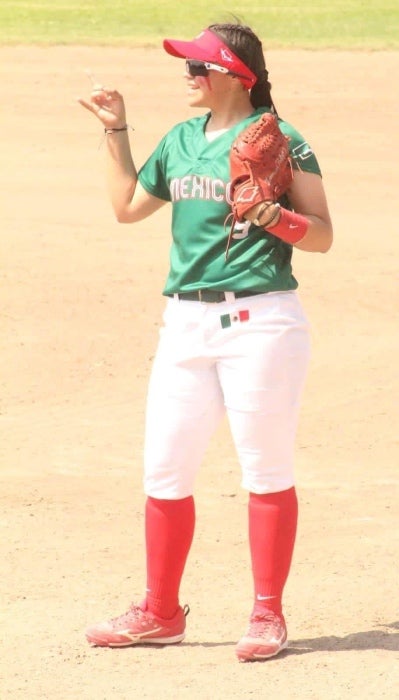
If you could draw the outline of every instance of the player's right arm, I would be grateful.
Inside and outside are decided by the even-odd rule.
[[[80,97],[79,103],[98,118],[106,130],[118,130],[106,133],[107,151],[107,183],[110,199],[118,222],[125,223],[134,223],[147,217],[160,208],[165,202],[146,191],[139,183],[137,172],[131,153],[128,130],[117,131],[126,127],[126,113],[123,97],[118,91],[105,88],[100,85],[94,85],[89,100]]]
[[[110,198],[117,221],[121,223],[132,223],[137,222],[149,216],[165,204],[165,200],[159,199],[145,190],[138,181],[137,171],[132,158],[129,142],[128,131],[116,132],[106,135],[107,145],[107,185]]]

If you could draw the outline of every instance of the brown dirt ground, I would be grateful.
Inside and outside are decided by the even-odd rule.
[[[290,636],[289,650],[265,664],[237,664],[233,646],[245,628],[252,595],[246,537],[246,494],[240,490],[238,467],[225,424],[210,445],[197,486],[198,529],[183,584],[182,601],[191,604],[186,643],[169,648],[90,649],[82,636],[86,624],[123,611],[130,601],[142,595],[144,581],[141,464],[144,397],[163,304],[161,292],[167,265],[169,209],[133,228],[115,224],[105,193],[100,125],[76,103],[75,97],[90,91],[85,67],[124,92],[135,131],[131,138],[138,166],[170,125],[192,114],[185,104],[181,64],[155,49],[17,48],[0,49],[3,96],[1,111],[1,383],[2,387],[1,494],[1,698],[112,700],[197,698],[201,700],[397,698],[399,685],[398,547],[398,372],[398,307],[397,262],[399,257],[397,140],[399,53],[270,52],[268,59],[278,110],[309,138],[321,162],[336,232],[335,246],[326,257],[295,252],[295,271],[301,283],[300,293],[313,329],[313,361],[305,392],[297,445],[297,479],[301,513],[297,547],[285,600]]]

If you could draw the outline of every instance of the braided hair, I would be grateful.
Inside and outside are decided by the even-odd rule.
[[[252,106],[255,108],[263,106],[269,107],[274,114],[278,116],[274,103],[271,96],[271,84],[268,79],[268,72],[266,67],[262,44],[254,32],[247,26],[236,23],[234,24],[223,23],[223,24],[211,24],[208,29],[216,34],[245,64],[257,77],[257,81],[250,91],[250,98]]]

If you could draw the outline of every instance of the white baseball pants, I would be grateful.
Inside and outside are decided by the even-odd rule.
[[[168,298],[148,389],[144,454],[144,490],[147,495],[161,499],[181,499],[193,494],[195,478],[210,439],[223,415],[227,414],[242,473],[241,487],[258,494],[277,492],[291,488],[294,483],[294,447],[300,397],[304,383],[309,356],[309,329],[296,292],[277,292],[236,299],[232,293],[228,294],[229,300],[218,304]]]

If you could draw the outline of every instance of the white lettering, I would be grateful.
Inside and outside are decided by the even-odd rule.
[[[193,176],[192,192],[191,193],[192,198],[195,198],[204,199],[204,181],[203,183],[204,178],[203,177]]]
[[[171,201],[178,201],[180,197],[179,196],[179,179],[177,178],[173,178],[170,183],[169,187],[170,191]]]
[[[196,175],[188,175],[181,178],[175,178],[171,179],[169,188],[172,202],[176,202],[182,199],[211,200],[217,202],[226,202],[231,205],[231,183],[225,183],[222,179]]]
[[[225,200],[225,185],[223,181],[219,179],[215,179],[217,180],[212,180],[212,198],[216,201],[220,202]],[[217,191],[218,189],[222,191],[221,194],[218,194]]]
[[[231,196],[231,181],[227,184],[225,193],[226,195],[226,200],[229,205],[232,205],[233,202]]]
[[[180,188],[181,196],[184,200],[185,199],[191,198],[191,192],[187,191],[191,183],[191,176],[187,175],[180,180]]]
[[[218,202],[226,202],[231,205],[232,204],[231,193],[231,182],[225,182],[220,178],[213,178],[200,175],[186,175],[183,177],[174,177],[170,182],[169,189],[172,202],[178,202],[182,199],[194,199]],[[249,188],[248,194],[254,196],[254,191]],[[244,199],[246,200],[245,194]]]

